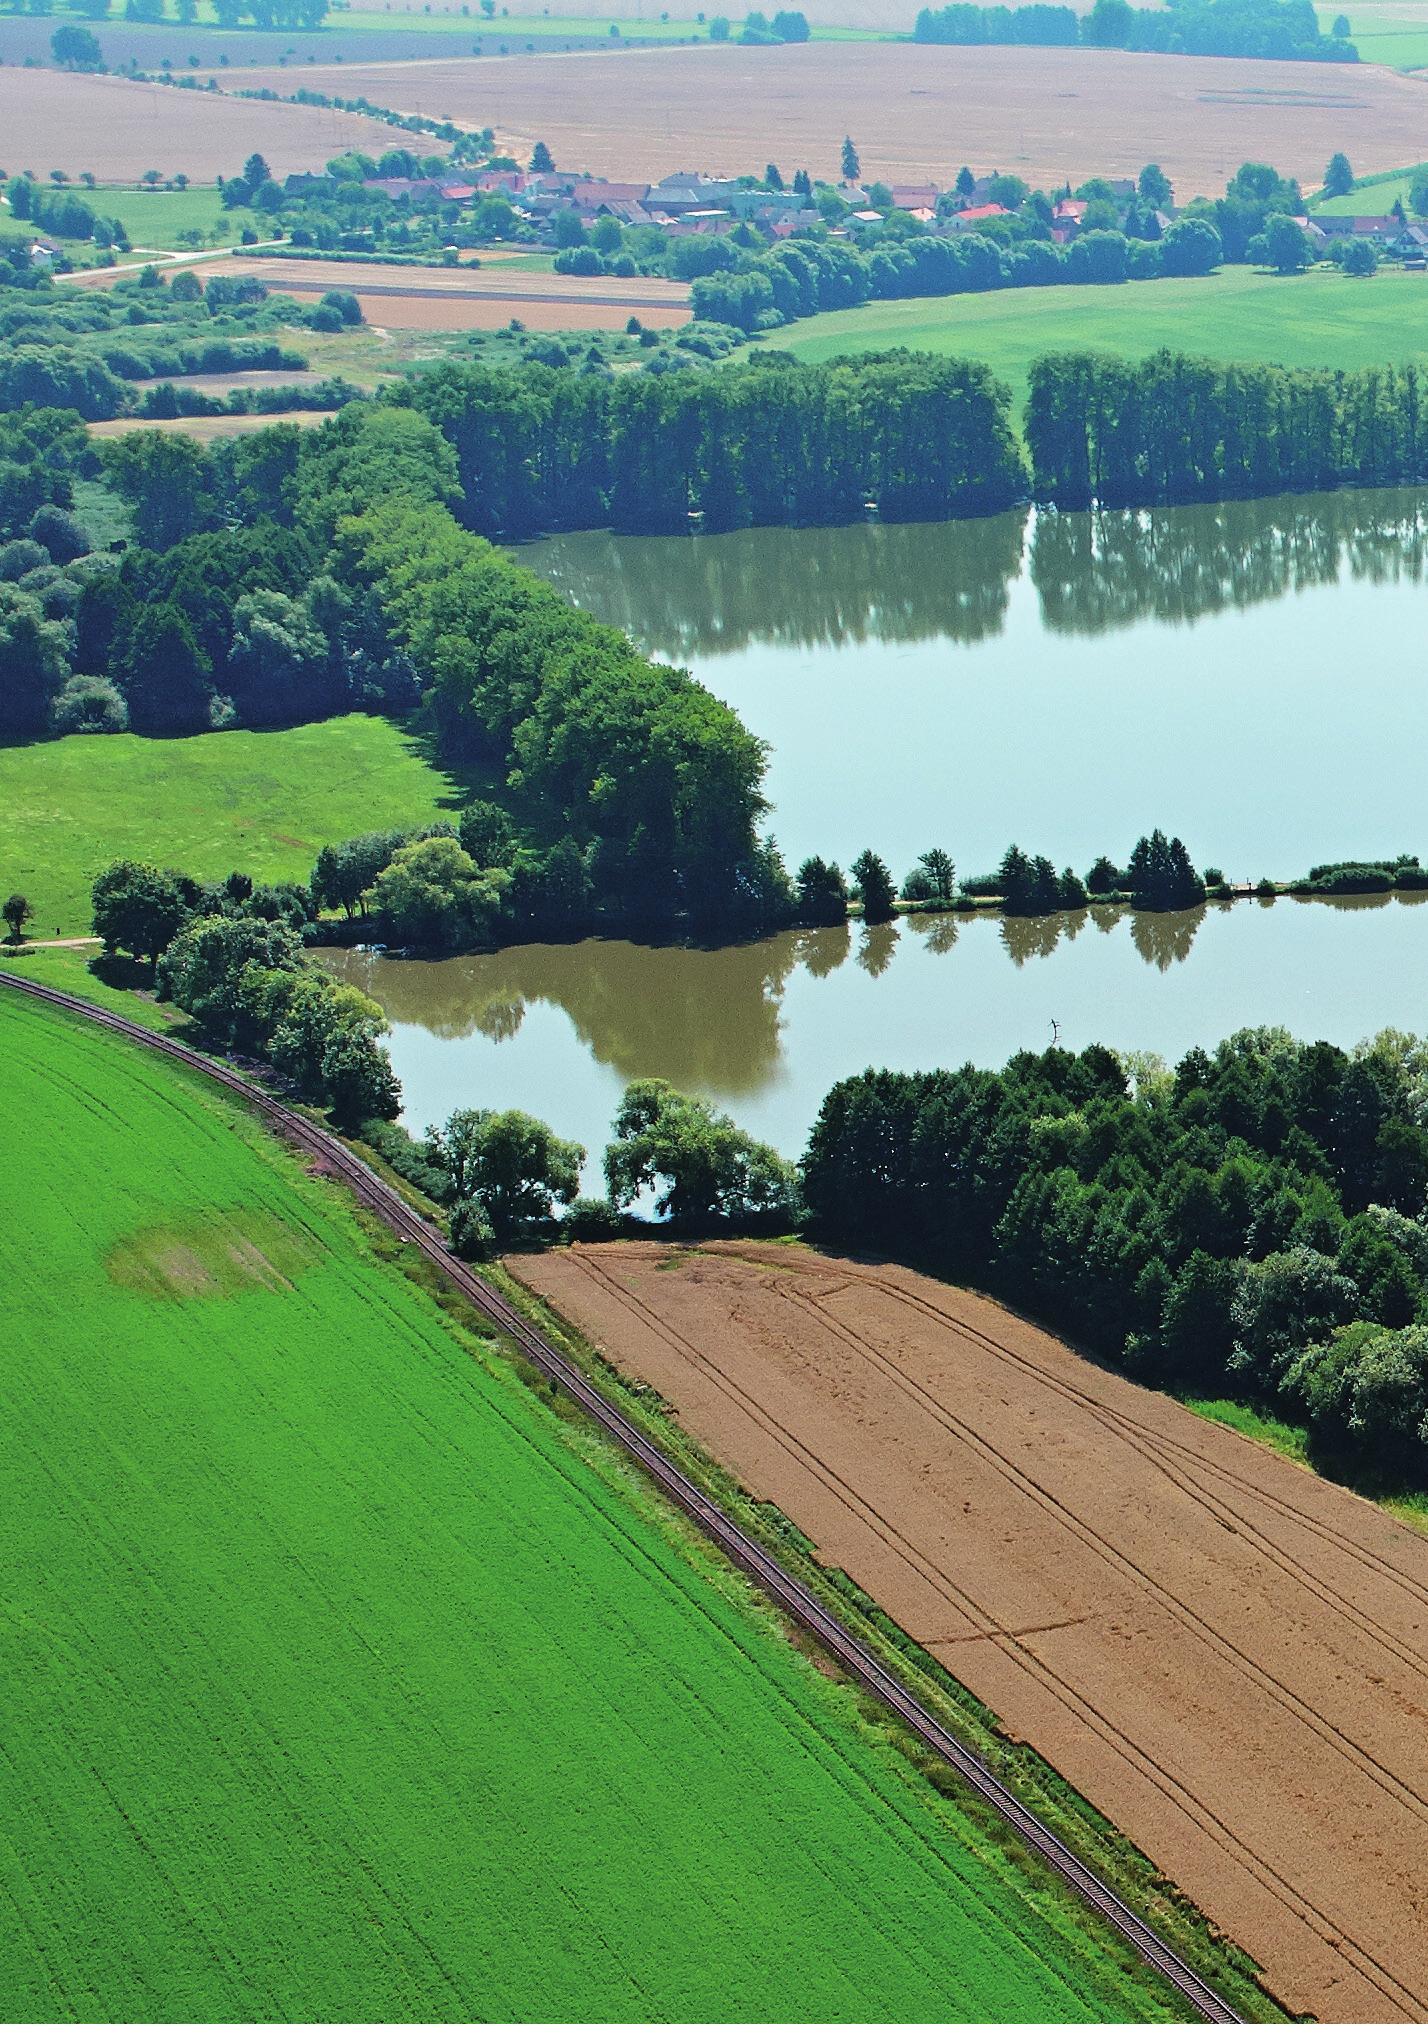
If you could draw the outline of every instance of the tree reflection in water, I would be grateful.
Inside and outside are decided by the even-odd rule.
[[[1152,618],[1179,624],[1349,578],[1379,584],[1422,581],[1428,570],[1428,499],[1412,488],[1379,488],[1140,510],[1033,514],[1022,511],[951,523],[755,529],[696,539],[577,533],[522,547],[519,558],[584,608],[628,631],[646,650],[679,660],[737,652],[756,642],[798,648],[937,639],[969,645],[1002,632],[1012,584],[1027,566],[1048,631],[1092,636]]]
[[[897,928],[890,923],[864,928],[856,960],[860,968],[873,978],[881,977],[892,962],[899,939]]]
[[[355,951],[317,951],[328,967],[378,1000],[394,1024],[419,1026],[443,1041],[480,1036],[499,1045],[520,1035],[532,1006],[549,1005],[563,1012],[592,1056],[627,1080],[659,1074],[688,1089],[720,1091],[731,1099],[764,1091],[783,1074],[784,1001],[790,981],[800,969],[815,987],[849,965],[876,981],[888,975],[901,944],[942,959],[994,935],[1016,969],[1052,956],[1091,928],[1110,935],[1126,924],[1129,943],[1144,963],[1162,973],[1186,962],[1210,905],[1180,913],[1155,914],[1102,906],[1034,918],[918,913],[887,925],[795,930],[760,941],[713,950],[594,939],[568,944],[536,944],[439,961],[392,959]],[[1277,902],[1355,912],[1428,904],[1428,892]],[[902,965],[896,972],[915,998],[919,973]]]

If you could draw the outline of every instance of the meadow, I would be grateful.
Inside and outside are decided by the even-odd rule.
[[[27,1831],[0,1844],[0,1998],[6,2016],[397,2020],[830,2018],[1124,2021],[1178,2015],[1168,1996],[1117,1974],[1057,1897],[1040,1895],[864,1723],[850,1695],[800,1655],[749,1592],[581,1431],[561,1424],[491,1345],[461,1331],[372,1248],[343,1193],[306,1173],[221,1094],[114,1037],[0,992],[0,1048],[8,1066],[0,1186],[12,1323],[5,1333],[6,1625],[0,1680],[8,1717],[0,1803]]]
[[[238,867],[260,882],[305,881],[321,846],[370,829],[420,825],[440,819],[460,799],[449,777],[432,769],[400,728],[383,719],[355,715],[280,731],[228,731],[185,739],[74,736],[48,743],[0,749],[0,886],[29,896],[37,911],[30,931],[37,937],[88,934],[90,927],[89,889],[96,872],[115,857],[137,857],[179,867],[200,878],[217,878]]]
[[[1410,217],[1409,197],[1418,166],[1414,165],[1397,174],[1360,180],[1348,196],[1324,199],[1313,206],[1313,216],[1383,216],[1388,214],[1396,201],[1401,202]]]
[[[1216,358],[1346,370],[1420,358],[1425,354],[1428,277],[1387,269],[1366,280],[1353,280],[1326,264],[1298,277],[1283,278],[1245,267],[1229,267],[1212,276],[1109,287],[1071,286],[873,303],[804,320],[770,335],[766,343],[816,363],[846,353],[899,346],[983,360],[1013,388],[1018,418],[1025,400],[1028,366],[1039,354],[1085,347],[1139,358],[1163,346]]]

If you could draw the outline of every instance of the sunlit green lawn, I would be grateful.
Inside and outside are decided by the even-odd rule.
[[[809,361],[898,346],[984,360],[1013,387],[1017,414],[1022,410],[1030,361],[1049,350],[1090,347],[1137,358],[1165,346],[1200,355],[1310,367],[1351,368],[1420,358],[1428,353],[1428,276],[1386,269],[1370,279],[1354,281],[1326,264],[1300,277],[1284,279],[1244,267],[1225,268],[1215,276],[1109,286],[1064,286],[874,303],[801,321],[771,334],[766,343]]]
[[[137,857],[177,867],[201,878],[219,878],[236,867],[262,882],[305,881],[320,846],[367,830],[433,822],[452,806],[451,782],[427,765],[398,727],[381,719],[356,715],[275,732],[229,731],[184,739],[79,736],[0,751],[0,889],[25,893],[37,910],[30,930],[37,938],[90,932],[89,887],[97,871],[117,856]]]

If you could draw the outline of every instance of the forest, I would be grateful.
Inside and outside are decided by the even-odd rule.
[[[1347,22],[1340,16],[1330,37],[1322,34],[1311,0],[1170,0],[1164,9],[1137,9],[1124,0],[1099,0],[1091,12],[1080,18],[1068,6],[1030,5],[1015,8],[955,3],[938,9],[923,8],[916,18],[914,41],[941,44],[1086,45],[1191,55],[1357,62],[1357,48],[1347,40]]]
[[[1308,1427],[1319,1459],[1368,1483],[1423,1479],[1428,1451],[1428,1237],[1417,1217],[1428,1185],[1428,1051],[1393,1031],[1349,1053],[1327,1043],[1300,1043],[1279,1028],[1239,1032],[1210,1054],[1195,1048],[1171,1071],[1154,1058],[1124,1062],[1104,1048],[1017,1055],[1000,1073],[973,1068],[915,1074],[871,1070],[840,1083],[825,1098],[802,1165],[807,1207],[825,1236],[865,1249],[880,1247],[1004,1296],[1145,1381],[1196,1395],[1232,1396]]]
[[[699,378],[579,375],[534,364],[510,373],[473,366],[440,365],[395,395],[439,426],[456,451],[463,523],[477,531],[522,536],[549,529],[612,526],[620,532],[685,532],[695,515],[706,532],[761,525],[842,523],[862,518],[870,502],[888,519],[945,519],[999,512],[1025,494],[1027,479],[1010,421],[1010,392],[979,364],[905,352],[856,356],[825,366],[807,366],[774,352]]]
[[[1235,365],[1162,351],[1137,362],[1091,352],[1054,354],[1032,362],[1025,428],[1037,498],[1063,508],[1147,506],[1331,489],[1339,485],[1382,486],[1419,483],[1428,473],[1428,423],[1422,375],[1414,364],[1343,373],[1251,364]]]

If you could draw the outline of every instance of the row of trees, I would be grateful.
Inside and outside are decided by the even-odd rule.
[[[797,235],[767,253],[753,244],[741,251],[727,240],[706,242],[718,250],[716,270],[697,274],[691,282],[691,303],[698,318],[751,332],[778,327],[796,319],[869,301],[945,296],[1019,286],[1100,285],[1211,273],[1224,256],[1221,238],[1209,219],[1184,218],[1155,240],[1128,237],[1118,229],[1086,231],[1064,248],[1052,242],[1050,230],[1005,247],[986,234],[970,233],[954,238],[929,235],[909,216],[892,213],[886,226],[866,232],[863,246],[816,236]]]
[[[871,1071],[838,1084],[824,1101],[802,1168],[807,1205],[827,1233],[860,1246],[883,1245],[1006,1295],[1152,1382],[1241,1397],[1311,1425],[1326,1451],[1362,1469],[1421,1475],[1428,1461],[1428,1228],[1428,1049],[1394,1032],[1348,1054],[1326,1043],[1301,1044],[1279,1029],[1260,1029],[1186,1056],[1172,1074],[1150,1057],[1126,1064],[1103,1048],[1016,1056],[1000,1074],[969,1068],[918,1075]]]
[[[523,1112],[460,1109],[417,1141],[390,1123],[370,1122],[362,1134],[403,1177],[447,1209],[450,1244],[463,1257],[479,1259],[514,1241],[547,1241],[558,1233],[555,1211],[564,1207],[563,1235],[590,1241],[619,1236],[625,1226],[622,1211],[646,1194],[677,1229],[693,1232],[715,1226],[779,1232],[795,1225],[801,1212],[798,1170],[701,1098],[688,1096],[661,1079],[631,1082],[617,1110],[603,1162],[608,1193],[603,1199],[577,1197],[585,1147],[559,1138],[546,1123]]]
[[[1331,37],[1323,36],[1310,0],[1171,0],[1164,10],[1135,9],[1125,0],[1098,0],[1092,12],[1080,18],[1070,7],[1049,5],[981,6],[963,3],[934,9],[924,7],[917,16],[913,40],[924,43],[1118,47],[1178,54],[1357,62],[1346,19],[1338,16]]]
[[[343,1128],[354,1128],[367,1118],[393,1119],[400,1109],[400,1088],[379,1038],[388,1030],[385,1015],[372,1000],[308,961],[300,928],[311,912],[302,887],[256,887],[246,875],[235,873],[221,885],[207,886],[145,862],[120,859],[99,874],[92,889],[94,930],[110,954],[121,950],[149,963],[161,1000],[174,1002],[202,1026],[213,1044],[266,1058],[309,1099],[325,1102]]]
[[[941,519],[1000,511],[1025,493],[1026,475],[1009,420],[1010,394],[982,365],[894,352],[805,367],[777,354],[699,378],[584,377],[533,364],[512,373],[452,365],[421,376],[398,395],[438,425],[456,450],[464,524],[483,533],[530,534],[544,529],[613,526],[620,531],[687,532],[694,514],[709,531],[752,525],[839,523],[859,519],[870,501],[891,519]]]
[[[1346,372],[1221,363],[1166,351],[1136,362],[1093,353],[1064,353],[1033,361],[1025,425],[1038,497],[1064,507],[1149,505],[1326,489],[1345,484],[1380,486],[1420,482],[1428,472],[1428,389],[1415,365]]]

